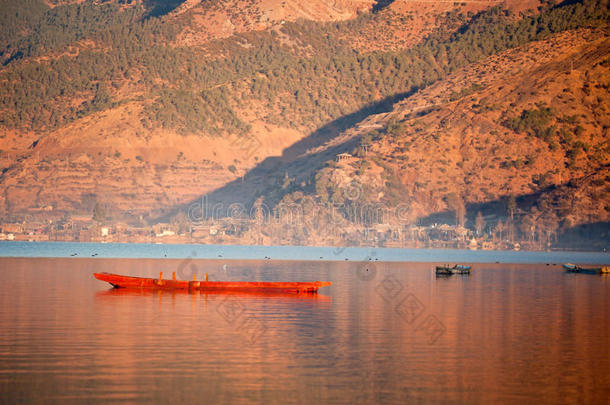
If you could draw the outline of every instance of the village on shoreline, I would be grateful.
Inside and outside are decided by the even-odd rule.
[[[578,250],[582,242],[569,246],[553,243],[548,240],[520,240],[507,232],[502,235],[493,231],[481,232],[458,225],[434,224],[425,226],[378,224],[368,226],[354,225],[339,227],[329,226],[322,230],[317,228],[315,233],[307,226],[303,225],[301,229],[272,222],[261,224],[249,219],[236,221],[230,218],[217,220],[208,220],[194,224],[186,223],[160,223],[152,225],[135,226],[120,222],[103,224],[85,216],[74,216],[67,222],[0,223],[0,241],[130,243],[185,244],[246,245],[344,246],[363,247],[460,249],[481,250],[545,251],[552,250]],[[606,250],[601,246],[589,246],[588,250]]]

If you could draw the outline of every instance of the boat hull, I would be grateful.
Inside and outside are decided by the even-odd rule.
[[[209,292],[258,292],[281,293],[316,293],[319,288],[329,286],[333,283],[329,282],[253,282],[231,281],[195,281],[171,280],[126,276],[109,273],[93,273],[96,279],[110,283],[115,288],[146,289],[181,290],[206,291]]]
[[[588,268],[568,263],[563,265],[563,268],[568,272],[574,273],[595,274],[610,274],[610,266],[594,267]]]
[[[471,266],[456,265],[451,267],[447,266],[436,266],[436,274],[438,275],[442,275],[465,274],[470,274],[471,272]]]

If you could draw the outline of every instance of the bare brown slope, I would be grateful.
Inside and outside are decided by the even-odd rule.
[[[203,1],[194,0],[186,2],[166,18],[191,17],[191,22],[179,36],[176,46],[192,46],[204,44],[214,39],[228,37],[234,34],[276,28],[288,21],[305,20],[321,22],[344,21],[363,15],[369,15],[378,2],[374,0],[336,0],[332,1],[318,0],[300,1],[296,0],[263,0],[249,1],[245,0]],[[450,17],[449,13],[462,14],[474,13],[500,4],[516,13],[525,12],[535,12],[540,4],[540,0],[489,0],[462,2],[439,1],[397,0],[378,12],[382,15],[381,20],[371,20],[358,32],[351,32],[343,38],[349,41],[355,49],[367,51],[402,49],[412,46],[440,27],[457,28],[456,22]]]
[[[138,113],[139,105],[131,103],[87,117],[48,135],[35,145],[18,152],[5,152],[2,156],[13,161],[0,180],[0,212],[8,216],[36,215],[43,211],[49,216],[61,216],[65,213],[89,213],[95,200],[103,202],[115,218],[135,219],[160,214],[171,207],[191,200],[201,194],[219,187],[243,174],[258,161],[270,155],[279,155],[284,148],[298,140],[303,135],[294,131],[256,123],[252,130],[258,140],[252,145],[238,137],[226,139],[179,135],[165,130],[148,131],[132,119]]]
[[[340,21],[355,17],[360,13],[369,12],[376,2],[372,0],[341,0],[330,2],[322,0],[303,1],[283,0],[259,0],[255,1],[237,0],[227,0],[223,1],[193,1],[187,2],[167,18],[173,18],[186,13],[192,17],[192,23],[180,34],[177,44],[183,46],[190,46],[202,44],[214,39],[228,37],[236,33],[258,30],[264,30],[286,21],[293,21],[300,19],[315,21]]]

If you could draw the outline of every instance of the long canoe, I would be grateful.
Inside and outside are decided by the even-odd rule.
[[[565,263],[567,264],[563,264],[564,269],[568,272],[578,273],[595,274],[610,274],[610,266],[594,267],[584,267],[569,263]]]
[[[309,282],[256,282],[234,281],[188,281],[172,279],[162,279],[162,272],[159,278],[148,278],[125,276],[104,272],[102,273],[94,273],[94,277],[102,281],[108,282],[115,288],[165,289],[168,290],[186,290],[216,292],[259,292],[282,293],[316,293],[319,288],[329,286],[333,283],[329,282],[323,282],[319,281]]]

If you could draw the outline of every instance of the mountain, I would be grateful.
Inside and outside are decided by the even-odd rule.
[[[407,223],[455,222],[455,205],[464,205],[466,224],[472,226],[476,212],[483,211],[491,225],[504,218],[506,200],[516,197],[520,219],[556,218],[553,233],[589,224],[607,222],[607,105],[608,5],[606,0],[561,3],[528,1],[450,3],[349,1],[321,2],[209,0],[164,2],[144,1],[3,1],[2,16],[0,87],[0,216],[7,222],[91,214],[96,204],[103,204],[109,217],[136,225],[168,220],[204,195],[212,202],[253,204],[263,202],[273,210],[279,204],[308,196],[320,203],[336,202],[347,184],[357,184],[370,202],[392,206],[408,201]],[[586,197],[572,203],[569,216],[564,205],[574,188]],[[354,157],[332,163],[339,152],[348,152]]]

